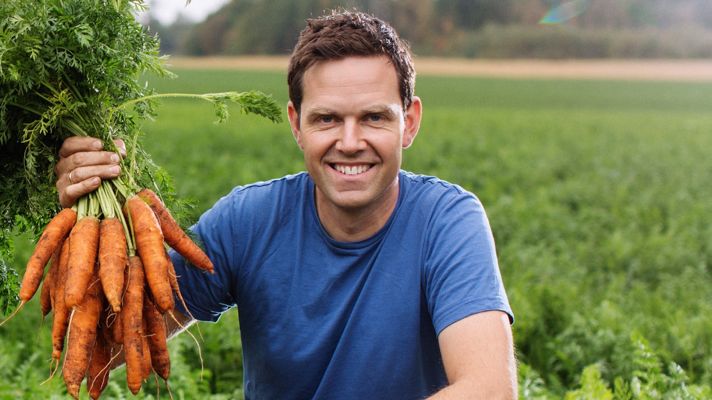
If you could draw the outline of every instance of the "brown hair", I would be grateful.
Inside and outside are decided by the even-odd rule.
[[[329,14],[313,19],[308,19],[306,28],[300,33],[298,41],[291,55],[288,71],[289,96],[296,110],[300,111],[303,94],[303,77],[306,70],[318,62],[328,60],[338,60],[350,56],[387,56],[395,68],[399,84],[399,90],[404,109],[410,106],[414,95],[415,75],[411,54],[407,43],[401,39],[389,24],[371,15],[356,11],[335,10]]]

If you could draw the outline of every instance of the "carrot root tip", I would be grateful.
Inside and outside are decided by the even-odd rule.
[[[1,322],[0,323],[0,327],[1,327],[15,316],[23,307],[26,303],[28,301],[24,300],[21,300],[20,304],[18,306],[6,319]]]

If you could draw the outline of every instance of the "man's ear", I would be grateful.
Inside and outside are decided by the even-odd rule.
[[[303,150],[303,147],[301,141],[301,135],[299,119],[299,114],[296,109],[292,101],[289,101],[287,105],[288,117],[292,133],[299,147]]]
[[[419,130],[422,114],[422,103],[420,98],[414,95],[412,102],[405,112],[405,127],[402,142],[402,146],[404,149],[409,147],[413,142]]]

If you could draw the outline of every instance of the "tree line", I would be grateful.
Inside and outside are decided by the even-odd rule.
[[[712,1],[706,0],[571,0],[280,0],[234,0],[199,24],[193,24],[180,20],[170,26],[161,26],[155,19],[149,22],[150,29],[158,33],[162,42],[162,51],[172,54],[209,55],[288,54],[294,46],[296,38],[306,19],[320,15],[326,10],[335,8],[356,9],[369,12],[391,23],[410,44],[416,54],[426,56],[450,56],[496,58],[521,57],[544,58],[604,58],[608,57],[659,58],[712,58]]]

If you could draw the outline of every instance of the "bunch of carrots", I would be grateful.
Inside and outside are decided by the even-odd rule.
[[[178,225],[160,199],[152,190],[144,189],[132,193],[120,179],[104,181],[95,192],[81,198],[74,207],[62,209],[46,226],[27,265],[19,295],[21,302],[18,310],[34,296],[43,280],[40,301],[43,317],[53,311],[52,332],[52,360],[55,372],[64,353],[62,371],[68,394],[78,399],[81,384],[85,377],[88,393],[96,400],[106,387],[112,363],[123,353],[127,371],[127,386],[135,395],[153,371],[167,382],[170,372],[170,362],[167,347],[167,316],[173,317],[174,297],[181,299],[176,272],[166,250],[166,243],[187,259],[193,266],[212,273],[213,265],[205,254]],[[119,198],[123,199],[123,208],[119,203]]]
[[[166,321],[170,321],[175,298],[181,300],[176,274],[166,252],[166,242],[196,267],[212,272],[212,265],[200,248],[180,229],[156,195],[142,188],[151,187],[170,192],[170,185],[164,180],[155,181],[160,171],[147,154],[140,141],[142,121],[154,117],[158,98],[192,98],[212,103],[218,123],[227,120],[230,104],[238,105],[242,113],[259,115],[275,122],[281,121],[281,107],[269,96],[257,91],[196,94],[155,92],[145,81],[144,76],[168,77],[174,75],[164,67],[165,58],[160,55],[158,38],[138,23],[134,13],[145,8],[145,0],[0,0],[0,170],[0,185],[14,190],[0,190],[0,224],[0,267],[4,266],[9,232],[46,227],[27,266],[19,295],[21,302],[16,312],[35,295],[44,279],[40,296],[44,315],[52,312],[53,377],[61,364],[68,392],[76,398],[85,376],[92,398],[97,398],[107,383],[109,366],[125,358],[130,391],[137,393],[152,369],[166,380],[171,369],[165,345]],[[128,146],[120,177],[103,181],[98,189],[80,199],[74,207],[60,211],[48,224],[57,201],[53,176],[60,144],[69,136],[90,136],[102,140],[105,149],[118,152],[113,140],[122,139]],[[0,304],[4,303],[6,290],[0,290]]]

